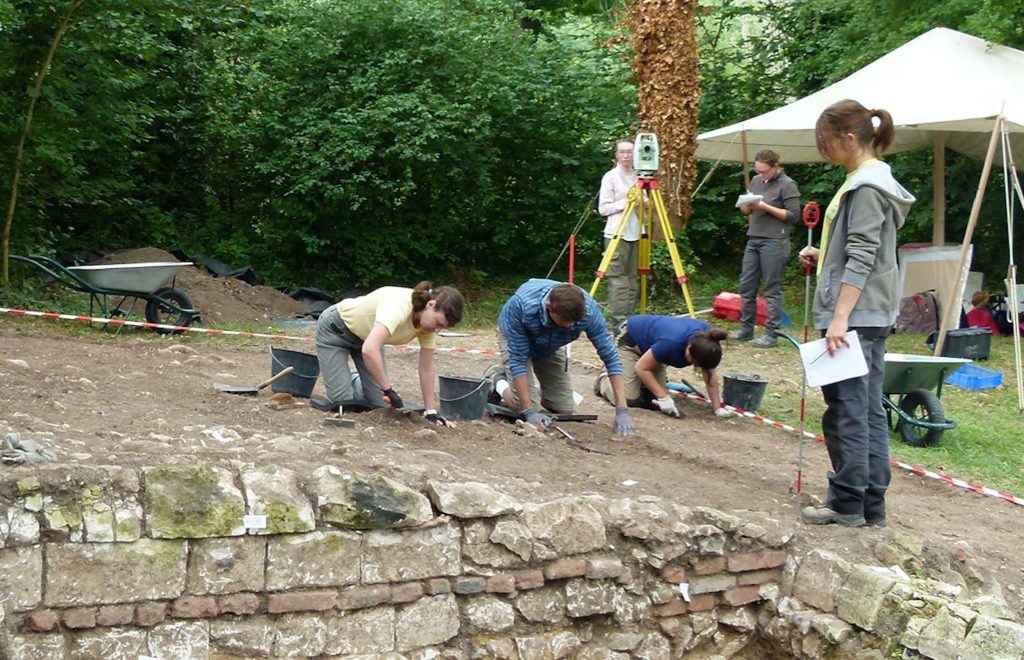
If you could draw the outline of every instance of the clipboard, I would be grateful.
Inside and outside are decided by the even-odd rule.
[[[763,196],[759,194],[744,193],[738,196],[735,206],[738,208],[747,204],[755,204],[763,200]]]
[[[849,346],[840,348],[830,355],[827,350],[827,340],[823,338],[818,340],[805,343],[800,346],[800,353],[808,386],[819,387],[852,378],[863,376],[868,373],[868,366],[865,360],[856,331],[852,330],[845,335]]]

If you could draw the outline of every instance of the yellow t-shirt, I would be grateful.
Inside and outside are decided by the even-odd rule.
[[[341,319],[352,333],[365,340],[376,323],[384,325],[391,333],[386,343],[391,345],[406,344],[416,338],[422,348],[435,348],[435,332],[420,331],[412,324],[412,289],[399,287],[381,287],[363,296],[343,300],[337,303],[337,310]]]
[[[848,173],[842,184],[830,202],[826,209],[823,222],[819,253],[819,257],[817,262],[816,275],[820,276],[822,271],[829,236],[832,223],[837,213],[840,202],[855,175],[866,165],[870,163],[878,163],[878,159],[870,158],[861,163],[856,169]]]

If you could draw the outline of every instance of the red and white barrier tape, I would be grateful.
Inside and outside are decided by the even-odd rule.
[[[187,331],[213,335],[313,341],[313,337],[297,335],[271,334],[163,324],[48,312],[33,311],[0,307],[0,313],[90,323],[95,323],[183,332]],[[966,480],[938,473],[904,463],[893,456],[890,460],[891,465],[918,475],[980,494],[990,496],[1024,507],[1024,498],[970,482]],[[797,435],[801,433],[799,429],[773,420],[760,415],[727,405],[722,405],[727,411]],[[490,349],[473,349],[458,347],[442,347],[434,350],[456,354],[498,356],[500,352]],[[589,370],[600,371],[602,367],[573,358],[572,363]],[[709,403],[706,399],[695,394],[676,391],[671,391],[674,395]],[[823,436],[806,431],[802,435],[824,443]],[[418,350],[418,345],[399,345],[394,348]]]
[[[121,326],[136,327],[154,330],[158,329],[179,332],[190,332],[217,335],[313,341],[313,337],[309,336],[258,333],[242,331],[235,331],[189,326],[182,326],[144,322],[77,315],[6,308],[0,306],[0,313],[44,318]]]

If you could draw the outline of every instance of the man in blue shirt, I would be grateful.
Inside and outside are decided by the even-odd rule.
[[[622,363],[614,347],[605,321],[595,301],[583,290],[572,284],[543,279],[531,279],[519,287],[502,308],[498,321],[498,340],[506,377],[512,381],[512,392],[527,421],[544,429],[552,423],[552,416],[540,411],[541,407],[555,413],[569,413],[576,408],[571,379],[568,369],[569,361],[565,347],[585,332],[598,353],[608,372],[616,407],[613,428],[616,434],[626,436],[634,434],[635,429],[628,412],[624,390]],[[532,377],[534,373],[540,384],[539,396]]]

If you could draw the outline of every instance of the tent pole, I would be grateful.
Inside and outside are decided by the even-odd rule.
[[[740,133],[741,139],[741,155],[743,163],[743,173],[745,189],[749,192],[750,180],[746,137],[746,132],[744,128]]]
[[[1013,249],[1014,243],[1014,192],[1018,195],[1020,203],[1024,206],[1024,193],[1021,189],[1017,173],[1008,133],[1004,124],[1002,134],[1002,146],[1005,190],[1006,194],[1007,235],[1009,250],[1009,263],[1007,271],[1007,278],[1004,282],[1008,298],[1014,345],[1015,370],[1018,398],[1018,412],[1024,412],[1024,366],[1022,366],[1021,341],[1021,332],[1019,320],[1019,304],[1016,284],[1017,280],[1016,267]]]
[[[932,246],[942,246],[945,242],[945,213],[946,209],[945,198],[945,179],[944,175],[945,169],[945,135],[937,131],[933,136],[933,206],[934,212],[932,242]]]
[[[955,305],[959,307],[958,297],[964,285],[966,275],[964,271],[965,267],[967,252],[970,247],[974,231],[980,211],[981,204],[990,173],[997,141],[1001,134],[1001,129],[1004,119],[1002,115],[998,115],[995,119],[993,130],[986,156],[977,192],[973,203],[969,220],[961,246],[959,264],[956,270],[958,277],[957,285],[950,288],[945,304],[942,308],[942,320],[933,355],[941,357],[944,342],[954,316],[959,320],[959,316],[951,313]]]

